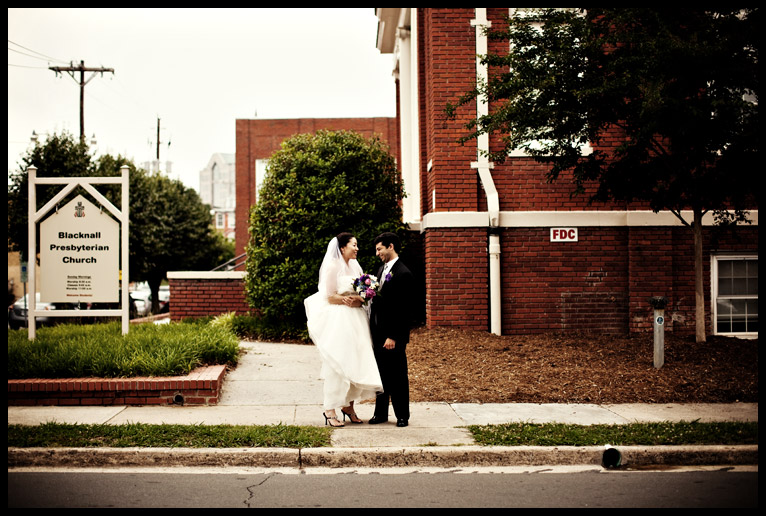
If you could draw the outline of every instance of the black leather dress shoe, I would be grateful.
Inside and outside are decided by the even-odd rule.
[[[388,418],[384,418],[376,416],[374,416],[367,422],[370,424],[377,424],[384,423],[388,421]]]
[[[398,427],[404,427],[408,426],[408,420],[406,419],[398,419],[396,425]]]

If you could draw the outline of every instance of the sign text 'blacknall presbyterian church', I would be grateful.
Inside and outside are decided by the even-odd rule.
[[[119,222],[80,195],[41,223],[40,235],[41,299],[52,302],[96,302],[111,303],[119,301]]]
[[[62,258],[63,263],[98,263],[96,255],[86,256],[78,256],[77,253],[87,253],[104,252],[109,251],[109,246],[101,245],[60,245],[54,243],[50,244],[50,251],[58,251],[76,253],[73,255],[64,255]],[[81,233],[83,232],[72,233],[62,232],[57,233],[60,240],[73,239],[93,239],[97,240],[101,239],[101,232],[91,233]]]

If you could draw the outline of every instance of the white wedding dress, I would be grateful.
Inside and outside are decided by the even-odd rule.
[[[310,337],[318,349],[322,360],[321,376],[324,380],[324,409],[328,410],[340,407],[347,407],[351,401],[374,399],[377,393],[383,391],[381,379],[373,352],[369,326],[368,310],[364,307],[352,307],[328,303],[328,296],[335,294],[346,294],[353,293],[353,281],[362,274],[361,268],[356,260],[349,260],[348,264],[342,259],[328,261],[320,273],[319,292],[304,300],[307,317],[307,324]]]

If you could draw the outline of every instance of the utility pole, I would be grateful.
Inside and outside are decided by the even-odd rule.
[[[160,144],[166,142],[161,142],[161,137],[160,135],[161,131],[161,127],[160,122],[161,120],[158,116],[157,121],[157,126],[156,130],[157,134],[156,139],[156,158],[159,167],[160,153]],[[169,147],[171,143],[170,138],[167,143],[168,147]],[[151,140],[148,141],[151,143]]]
[[[160,159],[160,119],[158,116],[157,121],[157,131],[156,152],[156,156],[158,163]]]
[[[71,63],[69,67],[50,67],[48,68],[57,73],[66,72],[77,82],[75,75],[75,72],[80,72],[80,78],[79,82],[80,88],[80,141],[85,142],[84,119],[84,87],[97,73],[101,73],[102,77],[104,72],[109,72],[114,73],[114,69],[110,68],[96,67],[98,68],[87,67],[84,65],[84,61],[81,60],[80,64],[76,66]],[[94,72],[86,81],[84,77],[85,72]]]

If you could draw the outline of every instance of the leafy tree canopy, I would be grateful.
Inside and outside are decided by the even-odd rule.
[[[119,176],[121,167],[125,165],[130,168],[129,239],[130,281],[148,281],[153,294],[153,312],[158,310],[158,288],[169,270],[210,270],[233,256],[233,249],[212,227],[212,218],[208,206],[202,203],[198,194],[178,181],[139,169],[129,160],[121,156],[104,155],[93,159],[85,145],[67,133],[50,136],[44,144],[37,145],[24,156],[18,172],[12,175],[8,191],[8,251],[21,251],[23,257],[27,254],[28,190],[28,167],[36,166],[38,177]],[[38,185],[37,190],[37,203],[39,209],[61,189],[59,185]],[[121,206],[121,191],[118,185],[101,185],[96,188],[117,207]],[[77,189],[72,195],[79,193],[90,195]]]
[[[582,192],[589,181],[599,185],[592,200],[648,200],[655,212],[666,208],[677,214],[683,209],[713,210],[745,206],[754,184],[754,172],[759,163],[759,74],[760,13],[758,8],[592,8],[584,9],[523,9],[502,28],[488,31],[491,38],[510,42],[509,52],[481,57],[493,72],[488,83],[479,85],[447,110],[451,114],[478,95],[486,95],[493,107],[489,115],[471,121],[463,142],[484,132],[496,134],[503,145],[490,156],[495,161],[503,161],[511,150],[522,149],[550,166],[549,179],[556,179],[563,171],[573,171],[576,192]],[[588,142],[594,150],[588,154],[581,151]]]
[[[300,134],[284,141],[280,149],[270,158],[266,176],[259,191],[259,198],[250,215],[250,241],[247,251],[247,268],[246,293],[249,304],[268,318],[282,320],[295,327],[302,327],[305,322],[303,300],[316,291],[319,267],[329,241],[341,231],[352,231],[360,244],[359,261],[365,271],[371,271],[378,265],[373,246],[374,237],[386,230],[402,234],[404,228],[400,204],[404,192],[395,162],[386,145],[377,138],[367,139],[353,132],[341,131],[320,131],[315,134]]]

